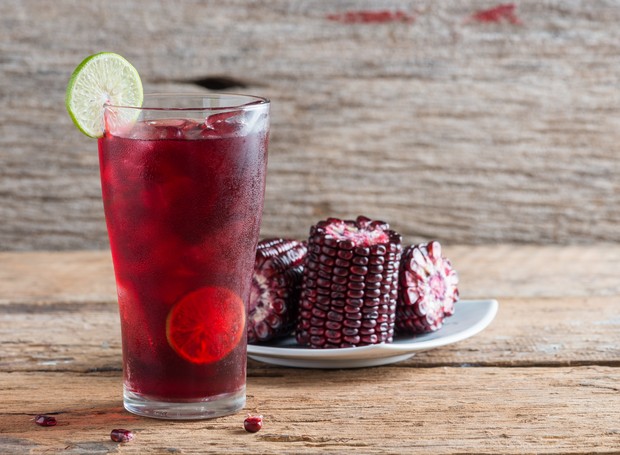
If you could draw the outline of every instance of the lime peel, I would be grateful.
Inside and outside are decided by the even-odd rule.
[[[124,58],[117,54],[109,52],[102,52],[90,56],[83,60],[74,71],[70,78],[66,93],[65,104],[68,112],[76,127],[87,136],[97,138],[102,137],[104,133],[104,119],[105,103],[117,106],[141,107],[143,100],[143,89],[140,77],[136,69]],[[139,110],[123,110],[130,113],[123,118],[116,118],[115,122],[126,123],[135,121],[139,114]]]

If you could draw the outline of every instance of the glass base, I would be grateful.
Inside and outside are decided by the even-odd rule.
[[[183,420],[209,419],[233,414],[241,410],[245,406],[246,398],[245,387],[241,390],[234,393],[220,395],[199,401],[174,402],[160,401],[154,400],[137,393],[124,389],[124,406],[127,411],[138,415],[152,418],[174,420],[174,419]]]

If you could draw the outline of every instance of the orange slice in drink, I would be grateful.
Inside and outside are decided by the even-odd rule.
[[[187,295],[174,305],[167,317],[166,328],[166,333],[169,344],[179,355],[190,362],[197,364],[204,364],[214,362],[222,359],[230,353],[240,342],[245,331],[245,306],[242,300],[237,294],[226,288],[220,287],[204,287]]]

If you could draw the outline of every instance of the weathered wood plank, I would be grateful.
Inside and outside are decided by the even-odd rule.
[[[8,302],[108,302],[116,300],[115,281],[110,251],[80,251],[78,252],[0,252],[0,304]]]
[[[458,344],[418,355],[399,365],[405,367],[428,367],[442,365],[552,365],[589,364],[620,365],[620,310],[618,304],[620,281],[615,273],[620,254],[620,246],[614,245],[562,247],[523,246],[517,247],[507,246],[446,247],[444,251],[459,267],[464,298],[500,298],[500,311],[494,323],[481,334]],[[107,252],[0,253],[0,371],[66,371],[83,372],[120,369],[120,330],[110,258]],[[267,367],[254,362],[251,367],[259,371]]]
[[[397,366],[405,368],[472,365],[483,366],[539,366],[604,365],[620,367],[620,314],[617,297],[610,298],[502,299],[497,319],[483,332],[470,339],[438,349],[420,353]],[[121,342],[118,312],[115,304],[90,304],[84,303],[64,304],[60,302],[50,305],[6,304],[2,306],[3,313],[0,317],[0,371],[59,371],[83,373],[101,371],[121,371]],[[272,367],[251,361],[249,375],[260,374]]]
[[[620,244],[561,246],[511,245],[482,245],[472,246],[447,244],[443,248],[444,254],[450,258],[459,274],[462,298],[570,297],[615,296],[620,294],[620,278],[617,273],[617,266],[620,262]],[[115,300],[116,294],[110,253],[106,251],[76,251],[72,252],[0,252],[0,303],[53,301],[64,302],[109,302]]]
[[[120,427],[135,430],[136,439],[122,447],[123,453],[399,453],[445,454],[450,453],[613,453],[620,445],[620,402],[618,385],[620,374],[617,368],[593,367],[508,369],[502,368],[450,368],[408,369],[384,367],[364,370],[319,371],[305,370],[280,370],[278,376],[249,377],[247,410],[262,413],[266,419],[263,430],[253,436],[242,429],[243,414],[203,422],[162,422],[132,416],[121,410],[120,374],[72,375],[53,373],[1,373],[0,447],[11,453],[46,453],[53,451],[84,454],[113,452],[118,446],[109,440],[110,429]],[[32,421],[34,414],[57,412],[58,427],[37,428]]]
[[[241,82],[234,90],[258,93],[273,99],[273,126],[263,234],[303,237],[312,223],[327,216],[354,216],[361,213],[386,220],[413,241],[431,237],[465,243],[502,241],[576,243],[620,240],[619,161],[616,156],[620,122],[615,114],[620,98],[617,86],[620,9],[614,1],[517,2],[516,14],[521,24],[468,21],[472,13],[494,5],[482,0],[444,1],[381,0],[330,2],[275,0],[182,2],[178,4],[116,0],[89,2],[26,0],[0,3],[0,168],[0,250],[99,248],[107,244],[100,200],[95,143],[77,134],[64,111],[63,94],[69,73],[84,56],[106,48],[126,55],[142,73],[147,91],[199,89],[190,81],[221,76]],[[404,11],[416,20],[381,23],[347,23],[329,18],[353,10]]]

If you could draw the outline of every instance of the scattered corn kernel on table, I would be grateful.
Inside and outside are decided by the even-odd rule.
[[[121,403],[121,345],[111,261],[108,252],[46,252],[0,253],[0,453],[219,453],[339,453],[415,453],[436,454],[469,453],[617,453],[620,447],[620,244],[584,246],[534,246],[516,245],[470,246],[444,245],[444,251],[460,273],[462,299],[498,299],[500,308],[494,321],[483,332],[457,343],[423,352],[399,363],[372,368],[323,370],[280,367],[249,360],[247,411],[264,415],[264,428],[254,435],[243,430],[244,413],[208,421],[157,421],[125,413]],[[110,431],[116,427],[133,430],[136,439],[121,445],[110,440]],[[43,412],[57,417],[57,427],[35,426],[34,416]]]

